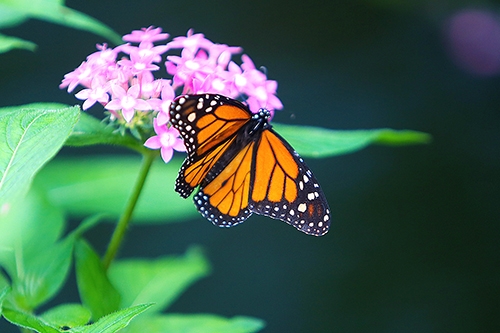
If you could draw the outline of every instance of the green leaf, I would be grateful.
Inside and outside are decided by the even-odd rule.
[[[59,151],[78,119],[79,113],[79,107],[74,107],[50,109],[20,106],[13,108],[0,108],[0,211],[6,211],[13,202],[26,193],[32,179],[38,170]]]
[[[13,23],[20,22],[22,17],[31,18],[35,18],[81,30],[85,30],[107,38],[117,45],[121,43],[121,37],[110,28],[104,24],[89,16],[65,6],[64,1],[58,0],[41,0],[37,1],[23,0],[0,0],[0,12],[4,11],[15,18],[10,20],[4,17],[4,21]]]
[[[56,327],[73,327],[86,325],[90,321],[91,317],[90,311],[86,308],[79,304],[63,304],[50,309],[39,316],[46,322]]]
[[[13,49],[25,49],[30,51],[34,51],[36,49],[37,45],[34,43],[29,41],[14,37],[11,37],[6,35],[0,34],[0,53],[4,53],[9,51]]]
[[[96,157],[78,158],[57,158],[42,169],[35,181],[38,186],[46,190],[49,200],[66,211],[73,216],[82,217],[98,213],[104,213],[116,219],[120,216],[131,192],[140,167],[140,157],[120,156],[109,157],[97,156]],[[133,221],[141,223],[163,223],[180,221],[199,216],[192,201],[181,198],[173,189],[181,163],[181,159],[174,159],[166,165],[159,158],[153,165],[149,173],[134,214]]]
[[[64,216],[62,210],[50,204],[40,192],[32,188],[24,198],[14,203],[9,211],[5,213],[0,213],[0,263],[12,277],[16,275],[17,266],[23,267],[24,263],[19,262],[20,258],[27,259],[35,257],[49,248],[60,238],[64,229]],[[18,258],[18,261],[16,265],[16,258]]]
[[[3,302],[8,294],[10,290],[10,287],[7,285],[3,285],[5,284],[3,283],[7,281],[2,281],[0,283],[0,315],[2,314]],[[1,273],[0,274],[0,280],[5,279]]]
[[[73,244],[73,238],[67,238],[50,247],[42,250],[35,256],[24,258],[24,262],[18,264],[18,269],[15,276],[10,276],[13,280],[12,292],[12,296],[18,306],[25,309],[34,309],[48,300],[56,294],[62,287],[68,275],[71,263]]]
[[[39,102],[35,103],[31,103],[19,106],[9,106],[0,108],[0,113],[3,112],[15,112],[19,110],[20,108],[27,109],[48,110],[55,110],[59,109],[70,108],[71,106],[66,104],[50,102]],[[80,107],[76,106],[74,106],[78,108]]]
[[[126,327],[134,317],[140,314],[146,310],[154,304],[142,304],[136,306],[124,309],[117,311],[99,319],[98,321],[91,325],[83,326],[79,327],[69,330],[69,332],[88,333],[113,333],[118,331]],[[141,332],[147,332],[146,330]]]
[[[156,304],[155,311],[161,311],[168,306],[193,283],[208,274],[210,269],[208,262],[200,250],[196,248],[192,248],[183,256],[173,256],[165,257],[154,260],[145,260],[139,259],[121,260],[113,263],[109,269],[109,275],[110,279],[122,296],[122,306],[129,306],[141,303],[153,302]]]
[[[81,237],[82,234],[93,227],[94,226],[98,224],[106,215],[102,214],[96,214],[96,215],[88,217],[89,218],[84,219],[76,229],[71,232],[71,236],[77,237]]]
[[[32,314],[8,307],[4,307],[2,315],[10,322],[15,325],[24,328],[33,330],[37,332],[44,333],[60,333],[60,331],[55,327],[47,323],[40,318]]]
[[[17,12],[19,11],[12,10],[7,7],[6,8],[3,4],[4,0],[0,0],[0,28],[2,28],[14,26],[18,25],[24,22],[29,18],[24,15],[24,14]]]
[[[99,257],[86,241],[82,240],[77,240],[75,248],[75,260],[77,284],[81,300],[85,307],[91,310],[93,320],[99,318],[119,309],[120,301],[120,295],[111,283],[108,278]]]
[[[126,333],[159,332],[196,333],[202,332],[205,333],[248,333],[257,332],[264,328],[265,324],[262,320],[255,318],[243,316],[237,316],[230,318],[225,318],[220,316],[209,314],[169,314],[167,315],[157,315],[137,318],[125,331]]]
[[[354,152],[362,149],[371,144],[394,145],[408,145],[429,143],[432,137],[426,133],[408,130],[377,129],[369,130],[332,130],[323,128],[300,126],[277,124],[272,124],[276,131],[286,139],[298,153],[303,156],[320,158],[324,157],[340,155]]]
[[[116,132],[114,128],[106,124],[92,116],[84,112],[82,112],[79,120],[65,144],[69,146],[77,146],[75,147],[100,144],[119,145],[133,149],[140,152],[145,147],[128,134],[124,135]]]

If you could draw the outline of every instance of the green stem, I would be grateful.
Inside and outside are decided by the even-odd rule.
[[[119,249],[124,237],[140,194],[153,161],[157,155],[155,152],[148,151],[143,154],[143,158],[139,174],[133,189],[131,196],[130,196],[125,209],[116,226],[103,259],[104,268],[107,270],[115,257]]]

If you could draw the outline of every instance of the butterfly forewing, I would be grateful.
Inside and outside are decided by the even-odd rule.
[[[170,111],[171,123],[179,131],[188,151],[188,156],[182,166],[177,179],[175,189],[182,197],[187,198],[202,181],[214,177],[213,172],[209,174],[214,164],[219,161],[234,140],[237,132],[251,118],[251,113],[239,102],[220,95],[206,95],[187,95],[179,97],[171,104]]]
[[[170,111],[171,122],[174,127],[178,129],[185,143],[188,153],[188,157],[193,160],[205,154],[225,141],[235,136],[239,129],[250,120],[252,114],[239,102],[220,95],[188,95],[182,96],[177,99],[171,104]]]

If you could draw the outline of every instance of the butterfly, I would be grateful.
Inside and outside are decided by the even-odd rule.
[[[246,105],[236,100],[218,94],[181,95],[170,104],[170,122],[179,132],[186,146],[187,156],[180,169],[174,189],[184,198],[189,197],[196,187],[200,188],[194,196],[194,202],[201,215],[216,225],[222,227],[230,227],[243,222],[254,213],[281,220],[310,235],[321,236],[328,232],[330,224],[330,211],[326,198],[314,176],[303,160],[287,142],[273,130],[269,122],[271,115],[268,110],[262,109],[257,113],[253,114]]]

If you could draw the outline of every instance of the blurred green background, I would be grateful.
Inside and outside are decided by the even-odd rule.
[[[373,147],[358,153],[335,158],[307,161],[321,183],[332,208],[333,223],[330,233],[321,238],[309,237],[280,222],[256,215],[241,226],[228,230],[215,228],[201,217],[181,224],[132,227],[121,256],[155,256],[183,252],[191,244],[202,244],[214,266],[212,275],[193,286],[169,311],[190,313],[209,312],[229,316],[244,314],[264,319],[268,324],[264,332],[489,332],[500,331],[500,226],[499,205],[500,155],[500,1],[415,1],[380,0],[236,1],[74,0],[66,5],[95,17],[122,34],[151,25],[160,26],[172,35],[183,35],[191,27],[216,42],[242,46],[258,66],[265,65],[269,78],[279,81],[278,94],[286,108],[275,117],[278,122],[341,129],[390,128],[419,130],[433,134],[433,144],[401,148]],[[0,106],[46,101],[79,104],[74,97],[57,88],[63,76],[82,62],[104,39],[87,33],[33,20],[19,27],[2,32],[33,41],[40,46],[35,53],[19,50],[0,55]],[[111,225],[101,225],[88,235],[92,243],[102,252],[111,231]],[[65,293],[50,304],[78,299],[72,277]],[[109,148],[63,149],[65,154],[107,153]],[[0,322],[0,332],[16,331]],[[175,179],[164,186],[170,192]]]

